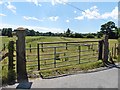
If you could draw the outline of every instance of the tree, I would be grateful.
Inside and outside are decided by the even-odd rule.
[[[34,34],[37,36],[41,35],[40,34],[38,31]]]
[[[83,38],[83,35],[79,33],[75,33],[74,36],[76,38]]]
[[[116,27],[114,22],[110,21],[102,25],[101,26],[101,30],[100,28],[101,32],[101,33],[109,35],[110,40],[111,39],[118,38],[117,34],[115,32],[117,29],[117,27]]]
[[[8,34],[7,35],[8,37],[12,37],[13,36],[12,33],[12,28],[11,28],[6,29],[8,30]]]
[[[14,36],[12,34],[12,28],[3,28],[2,31],[2,36],[6,36],[10,37]]]
[[[101,38],[103,35],[103,33],[101,32],[97,32],[97,38]]]
[[[71,32],[72,31],[68,28],[66,32],[65,31],[65,36],[68,37],[70,37]]]
[[[90,32],[87,36],[87,38],[94,38],[96,37],[92,34]]]

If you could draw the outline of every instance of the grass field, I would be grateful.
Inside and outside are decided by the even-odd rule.
[[[87,70],[97,68],[103,66],[102,61],[96,61],[98,62],[93,62],[84,64],[80,64],[66,67],[59,69],[55,68],[54,70],[45,70],[40,72],[42,72],[41,74],[45,77],[52,75],[56,75],[58,74],[59,73],[60,74],[68,73],[68,71],[75,72],[73,71]],[[61,42],[66,41],[66,42],[69,41],[90,41],[99,40],[101,39],[96,39],[80,38],[71,38],[59,37],[55,37],[39,36],[31,36],[33,37],[27,36],[26,39],[26,48],[30,48],[29,47],[31,43],[32,48],[35,47],[35,48],[37,47],[37,43],[40,42],[56,42],[63,41]],[[28,55],[26,58],[28,60],[37,60],[37,49],[33,50],[32,49],[32,53],[29,52],[29,50],[26,50],[26,55]],[[8,58],[7,57],[4,61],[0,62],[1,64],[2,62],[2,77],[6,79],[5,80],[7,79],[7,68],[9,67],[5,66],[7,63]],[[5,42],[6,46],[10,40],[12,40],[16,41],[16,37],[10,38],[6,37],[2,37],[2,44],[4,44]],[[69,55],[76,55],[75,51],[73,50],[77,50],[78,46],[77,47],[73,47],[68,50],[67,50],[67,54]],[[114,40],[113,39],[109,40],[109,46],[111,51],[113,46],[114,47],[116,42],[117,44],[118,42],[118,41],[114,39]],[[30,74],[34,72],[30,72],[37,68],[37,66],[33,66],[31,67],[27,67],[27,71],[28,70]],[[63,62],[63,60],[69,59],[65,57],[66,54],[60,54],[59,57],[64,57],[64,59],[58,60],[57,63]],[[46,50],[46,51],[42,53],[43,55],[49,53],[53,52],[53,48],[52,50],[48,49],[51,51]],[[65,65],[69,63],[69,64],[73,64],[77,62],[76,61],[74,62],[65,62],[60,64]],[[36,62],[29,62],[28,61],[27,66],[29,65],[33,65],[38,63]],[[46,58],[51,58],[55,57],[53,56],[54,55],[48,56],[47,55],[43,57],[43,59]],[[64,49],[58,49],[57,52],[65,52],[66,50]],[[54,63],[53,60],[48,60],[50,61],[46,62],[46,63],[50,64],[48,63]],[[82,54],[86,54],[93,53],[91,50],[90,52],[84,53]],[[50,65],[45,65],[47,66],[42,66],[45,67],[54,67]],[[45,59],[44,62],[42,60],[40,63],[44,64],[45,62]],[[86,47],[82,47],[83,50],[88,48],[86,48]],[[70,58],[69,61],[73,60],[73,58]],[[57,46],[62,46],[59,44],[57,44]],[[27,54],[33,54],[30,56]],[[74,59],[76,60],[77,58],[75,57]],[[58,72],[57,74],[56,74],[56,70]],[[16,56],[14,59],[16,60]],[[7,52],[7,48],[6,51],[4,52]],[[45,47],[47,47],[46,44]],[[117,61],[116,58],[115,61]],[[54,45],[49,45],[52,46]],[[14,63],[16,63],[15,61]],[[3,45],[2,46],[3,48]],[[97,50],[97,47],[96,48]]]

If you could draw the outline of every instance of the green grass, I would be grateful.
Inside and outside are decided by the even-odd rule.
[[[72,74],[73,72],[73,74],[80,71],[85,72],[87,72],[89,70],[101,67],[103,67],[103,63],[100,61],[96,62],[94,62],[86,64],[80,64],[67,67],[59,68],[51,69],[53,70],[40,71],[39,74],[41,74],[43,77],[44,78],[55,76],[66,74]]]
[[[61,74],[67,73],[69,72],[78,71],[82,70],[87,71],[87,70],[97,68],[103,66],[101,61],[99,61],[90,63],[75,65],[78,64],[78,58],[77,57],[73,58],[67,58],[67,57],[59,60],[57,60],[57,63],[63,62],[60,64],[56,66],[63,65],[65,65],[69,63],[70,64],[72,64],[74,65],[70,67],[68,66],[69,67],[59,68],[55,68],[55,71],[54,69],[50,70],[46,70],[40,71],[43,76],[45,77],[49,76],[58,75],[58,72],[56,75],[56,70]],[[29,47],[31,43],[32,47],[37,47],[37,43],[40,42],[51,42],[68,41],[86,41],[101,40],[99,39],[95,39],[79,38],[72,38],[58,37],[54,37],[38,36],[27,36],[26,39],[26,41],[30,41],[31,39],[35,39],[39,38],[39,40],[33,40],[32,42],[26,43],[26,48],[30,48]],[[58,58],[61,57],[73,55],[79,54],[78,53],[74,51],[77,50],[78,46],[75,46],[71,48],[68,47],[68,50],[64,50],[66,49],[64,48],[57,49],[57,52],[66,52],[68,53],[58,54]],[[36,49],[31,51],[33,52],[31,54],[30,52],[30,50],[26,50],[26,55],[30,54],[32,55],[32,54],[36,54],[35,56],[27,56],[26,57],[27,60],[37,60],[37,50]],[[54,58],[54,55],[47,56],[46,54],[46,56],[43,54],[49,53],[47,54],[51,53],[55,53],[53,51],[54,49],[53,48],[51,49],[44,50],[44,52],[41,52],[39,53],[44,55],[40,58],[42,59],[47,58]],[[2,74],[4,81],[6,80],[7,76],[6,74],[8,73],[7,68],[8,67],[4,66],[7,61],[7,57],[3,62],[0,62],[1,63],[2,63],[3,70],[2,71],[3,73]],[[9,41],[10,40],[14,40],[15,42],[16,38],[17,37],[10,38],[6,37],[2,37],[2,43],[8,43]],[[110,51],[114,46],[116,45],[114,44],[119,42],[116,40],[111,39],[110,41],[109,39]],[[37,66],[33,66],[31,67],[27,67],[27,69],[29,73],[34,73],[30,71],[34,71],[32,70],[37,69]],[[37,61],[35,62],[27,62],[27,66],[30,65],[38,64],[37,63]],[[45,65],[40,67],[43,67],[41,68],[50,67],[54,67],[54,65]],[[93,51],[89,51],[91,52],[80,53],[84,55],[85,54],[93,53]],[[55,45],[49,45],[52,46],[63,46],[63,44],[57,44]],[[46,62],[47,63],[53,63],[53,59],[50,60]],[[82,47],[81,46],[82,50],[86,50],[88,48],[86,47]],[[74,60],[72,59],[77,60],[77,61],[73,62],[68,62],[68,60],[70,61]],[[86,61],[90,61],[87,59],[85,60],[81,60],[81,62]],[[45,64],[45,62],[46,61],[42,61],[39,63]],[[94,47],[96,51],[97,47],[98,46]],[[93,59],[94,61],[94,58],[91,58],[91,60]],[[44,45],[45,47],[48,45]],[[87,56],[82,57],[84,58]],[[7,53],[7,48],[6,51]]]

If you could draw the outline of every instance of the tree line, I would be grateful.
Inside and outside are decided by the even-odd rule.
[[[99,38],[103,37],[104,33],[105,34],[109,35],[109,39],[118,39],[120,36],[120,28],[117,27],[114,22],[110,21],[102,25],[101,26],[100,31],[96,33],[88,33],[84,34],[75,32],[75,33],[70,30],[69,28],[65,31],[63,32],[65,33],[56,33],[48,32],[44,33],[33,30],[26,29],[26,35],[29,36],[57,36],[64,37],[79,38]],[[2,32],[2,36],[5,36],[12,37],[14,32],[16,31],[11,29],[13,28],[2,28],[4,29],[0,29]]]

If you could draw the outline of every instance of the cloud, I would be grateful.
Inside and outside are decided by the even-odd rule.
[[[71,22],[69,21],[71,20],[66,20],[67,23]]]
[[[83,20],[84,18],[84,16],[77,16],[79,17],[75,17],[74,19],[79,20]]]
[[[113,12],[107,12],[101,15],[101,18],[105,19],[110,18],[114,19],[118,19],[118,7],[116,7],[111,11]]]
[[[78,11],[74,11],[75,15],[77,12]]]
[[[1,2],[0,0],[0,5],[3,4],[2,0]]]
[[[0,13],[0,16],[7,16],[4,14]]]
[[[41,7],[43,5],[39,4],[37,5]]]
[[[27,16],[23,16],[23,19],[28,20],[39,21],[40,22],[41,21],[48,20],[52,21],[56,21],[60,18],[57,16],[53,16],[46,18],[39,19],[39,18]]]
[[[6,3],[7,8],[15,14],[16,14],[16,7],[14,6],[9,2],[8,1],[8,6]]]
[[[5,24],[1,23],[0,26],[1,29],[5,27],[7,28],[11,28],[10,27],[14,29],[18,29],[16,28],[20,27],[36,30],[34,31],[45,32],[51,32],[58,33],[56,32],[63,33],[64,31],[64,29],[57,28],[53,28],[43,27],[37,26],[33,26],[19,25],[15,25]]]
[[[83,18],[92,19],[108,19],[109,18],[114,19],[118,19],[118,7],[116,7],[110,12],[106,12],[102,14],[99,13],[99,8],[98,10],[97,6],[94,6],[89,9],[85,10],[86,11],[81,13],[83,14],[80,16],[75,17],[74,19],[81,20],[85,19]]]
[[[89,19],[96,19],[100,17],[99,11],[97,7],[98,6],[94,6],[89,9],[85,10],[85,12],[82,12],[83,17],[85,17]]]
[[[52,5],[55,5],[59,3],[60,4],[64,4],[68,2],[68,0],[51,0]]]
[[[39,21],[44,21],[42,20],[41,20],[35,17],[24,16],[22,17],[26,20],[30,20]]]
[[[60,18],[57,16],[52,16],[48,18],[48,19],[52,21],[56,21]]]
[[[25,0],[28,2],[32,2],[37,6],[41,6],[43,5],[39,4],[39,0]]]

